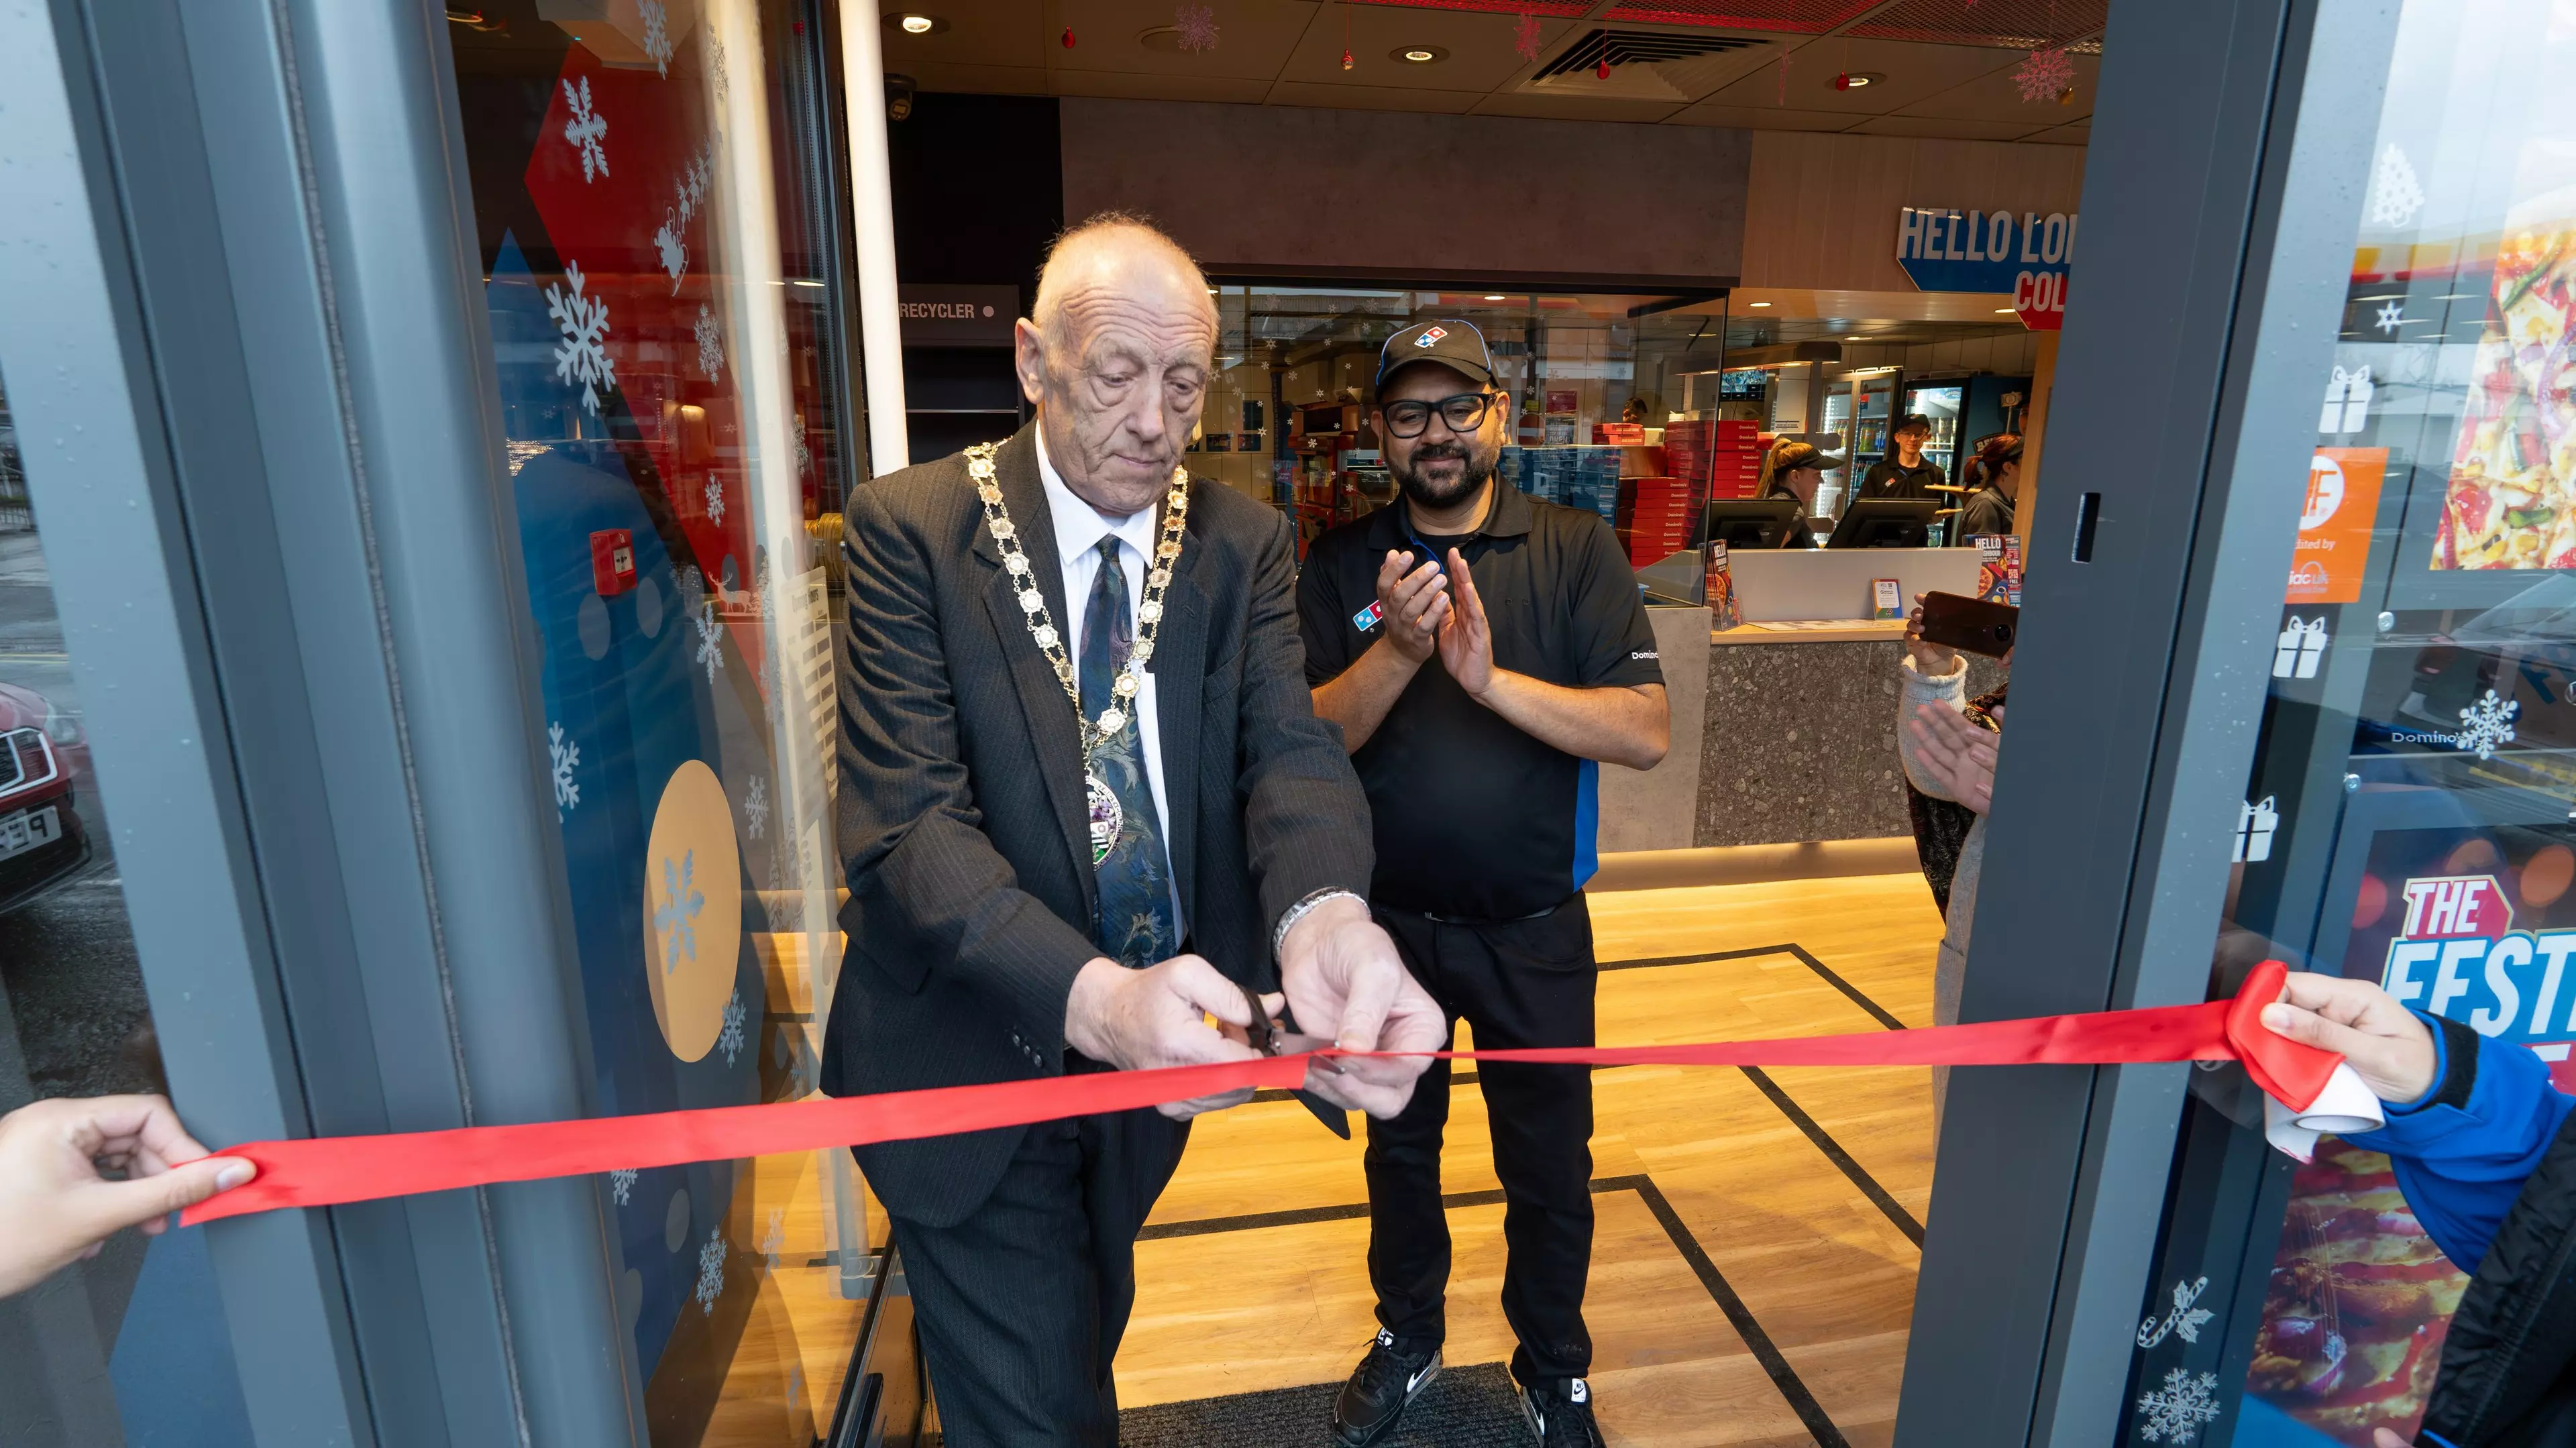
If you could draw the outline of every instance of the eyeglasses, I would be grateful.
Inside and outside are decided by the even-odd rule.
[[[1382,411],[1388,432],[1395,437],[1409,439],[1422,435],[1436,410],[1451,432],[1463,435],[1479,427],[1496,393],[1457,394],[1432,404],[1414,400],[1402,400],[1383,404]]]

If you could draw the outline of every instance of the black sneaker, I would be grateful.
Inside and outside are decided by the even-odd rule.
[[[1603,1441],[1594,1419],[1586,1379],[1565,1379],[1562,1387],[1547,1385],[1520,1388],[1523,1411],[1541,1448],[1603,1448]]]
[[[1412,1400],[1437,1377],[1442,1365],[1438,1349],[1420,1355],[1400,1351],[1391,1333],[1380,1330],[1363,1360],[1335,1399],[1331,1423],[1337,1441],[1349,1448],[1366,1448],[1392,1432]]]

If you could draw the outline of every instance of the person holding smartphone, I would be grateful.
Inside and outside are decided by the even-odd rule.
[[[1924,637],[1924,597],[1918,593],[1906,626],[1897,732],[1900,758],[1909,789],[1924,799],[1915,811],[1919,849],[1925,854],[1928,879],[1947,851],[1927,847],[1924,841],[1956,839],[1943,906],[1946,930],[1938,950],[1934,982],[1935,1024],[1956,1025],[1977,892],[2005,703],[2005,689],[1971,698],[1966,694],[1968,667],[1964,655]],[[1945,1100],[1947,1068],[1934,1067],[1934,1124],[1937,1132]],[[1966,816],[1964,834],[1958,832],[1960,816]]]

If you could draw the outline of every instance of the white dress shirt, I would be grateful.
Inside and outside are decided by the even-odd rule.
[[[1159,509],[1150,505],[1122,519],[1103,514],[1072,493],[1050,461],[1041,426],[1037,438],[1038,463],[1061,565],[1067,617],[1060,630],[1079,677],[1088,606],[1100,564],[1099,548],[1103,538],[1116,537],[1128,595],[1131,629],[1136,625],[1153,549],[1160,532]],[[1154,674],[1149,667],[1139,679],[1133,707],[1152,797],[1160,823],[1177,940],[1186,935],[1187,928],[1168,851],[1173,818],[1164,781]]]

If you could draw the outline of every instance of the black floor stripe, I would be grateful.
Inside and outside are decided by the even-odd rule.
[[[1635,1190],[1784,1397],[1820,1448],[1850,1448],[1847,1441],[1745,1304],[1715,1266],[1649,1176],[1634,1176],[1593,1182],[1593,1191],[1626,1189]]]
[[[1596,1195],[1635,1191],[1684,1260],[1821,1448],[1849,1448],[1848,1442],[1648,1175],[1634,1175],[1591,1180],[1589,1190]],[[1149,1225],[1138,1233],[1139,1242],[1368,1217],[1368,1205],[1360,1203]],[[1503,1204],[1506,1194],[1498,1190],[1443,1195],[1443,1209]]]
[[[1365,1219],[1371,1212],[1366,1202],[1146,1225],[1138,1232],[1138,1241],[1160,1240],[1342,1220]],[[1443,1209],[1504,1204],[1505,1192],[1496,1189],[1478,1192],[1445,1194],[1442,1198]]]
[[[1738,1068],[1873,1204],[1919,1248],[1924,1244],[1924,1228],[1818,1123],[1760,1069],[1747,1066]]]
[[[1892,1030],[1906,1029],[1905,1024],[1856,987],[1833,971],[1801,946],[1791,944],[1784,948],[1888,1028]]]

